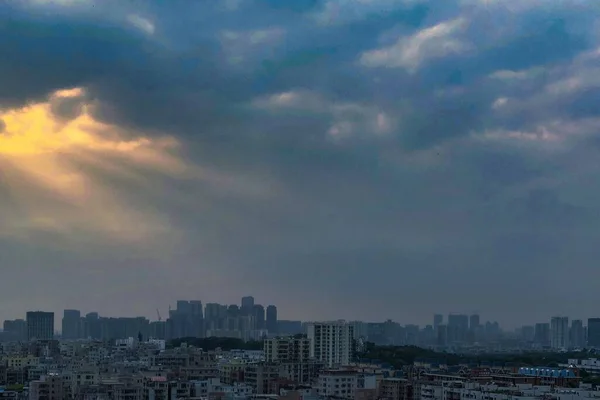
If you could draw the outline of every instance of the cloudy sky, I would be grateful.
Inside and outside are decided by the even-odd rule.
[[[574,317],[599,316],[600,250],[600,2],[580,0],[170,0],[6,0],[0,3],[0,261],[1,273],[0,318],[15,318],[34,308],[59,312],[68,307],[110,315],[154,315],[180,298],[229,303],[251,293],[263,304],[277,304],[282,318],[315,319],[339,318],[429,323],[434,312],[480,312],[482,316],[512,326],[564,314]]]

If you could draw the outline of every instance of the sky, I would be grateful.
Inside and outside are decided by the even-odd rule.
[[[0,298],[0,318],[22,318],[27,310],[59,311],[70,307],[109,316],[155,315],[180,299],[199,299],[205,302],[238,303],[241,297],[252,293],[258,303],[278,305],[280,318],[310,320],[342,318],[375,321],[389,318],[404,323],[431,323],[433,313],[474,312],[507,326],[546,321],[555,314],[581,318],[600,316],[597,282],[600,272],[600,2],[579,0],[214,0],[6,0],[0,3]]]

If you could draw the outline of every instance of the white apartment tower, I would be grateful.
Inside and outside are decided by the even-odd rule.
[[[354,330],[353,326],[345,321],[341,320],[333,322],[312,322],[307,324],[307,336],[310,341],[310,357],[324,363],[324,366],[329,368],[347,365],[351,362],[354,340]]]
[[[550,336],[551,348],[556,349],[569,349],[569,321],[568,317],[552,317],[550,325]]]

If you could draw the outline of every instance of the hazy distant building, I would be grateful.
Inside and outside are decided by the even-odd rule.
[[[100,339],[102,336],[102,326],[98,312],[91,312],[86,314],[85,318],[83,320],[83,338]]]
[[[443,324],[439,324],[437,328],[435,333],[436,337],[436,342],[437,346],[444,347],[448,345],[448,329],[447,325]]]
[[[62,330],[61,334],[63,339],[78,339],[82,337],[81,326],[82,328],[81,316],[81,312],[78,310],[64,310],[62,322]]]
[[[433,325],[434,331],[438,332],[437,331],[439,326],[443,324],[443,315],[441,314],[435,314],[433,320]]]
[[[216,303],[207,303],[205,307],[204,318],[204,324],[205,330],[213,330],[225,329],[225,325],[227,317],[227,306]]]
[[[183,300],[177,300],[177,308],[174,310],[170,310],[170,314],[165,326],[165,337],[172,339],[186,337],[203,337],[204,335],[203,309],[202,302],[198,300],[189,301]]]
[[[533,342],[535,338],[535,327],[533,326],[527,325],[521,327],[520,332],[521,339],[525,342]]]
[[[577,349],[585,347],[585,331],[584,326],[582,320],[574,320],[571,322],[570,335],[570,346]]]
[[[27,339],[27,324],[25,320],[21,319],[14,320],[8,320],[4,321],[3,326],[3,331],[6,336],[5,336],[8,340],[13,341],[22,341]]]
[[[302,321],[292,320],[278,320],[277,325],[277,329],[279,334],[286,335],[292,335],[299,334],[303,332],[303,325]]]
[[[567,349],[569,346],[569,321],[568,317],[558,317],[552,317],[550,324],[550,342],[551,348],[556,349]]]
[[[550,323],[536,323],[534,331],[534,342],[538,345],[545,347],[550,346]]]
[[[227,317],[230,318],[237,318],[242,315],[242,314],[238,305],[232,304],[227,307]],[[246,315],[248,314],[243,314]]]
[[[480,317],[478,314],[474,314],[470,316],[469,321],[469,328],[472,332],[480,326]]]
[[[600,348],[600,318],[589,318],[587,326],[587,343],[589,347]]]
[[[403,337],[403,341],[404,345],[413,346],[418,346],[420,337],[420,326],[412,324],[407,324],[404,328]]]
[[[250,296],[246,296],[241,298],[241,311],[243,315],[252,315],[252,313],[254,305],[254,297]]]
[[[166,329],[167,324],[166,321],[153,321],[149,323],[149,337],[153,339],[160,339],[162,340],[166,339],[167,327]]]
[[[170,314],[188,315],[192,314],[191,313],[192,308],[189,301],[185,300],[178,300],[176,303],[176,309],[174,310],[170,310]]]
[[[449,343],[464,342],[467,337],[467,333],[469,329],[469,318],[467,315],[459,314],[448,314],[447,333],[447,338]]]
[[[266,309],[266,328],[270,334],[276,334],[278,331],[278,324],[277,307],[273,305],[269,305]]]
[[[327,367],[343,366],[349,364],[353,356],[354,336],[353,326],[345,321],[335,321],[331,322],[311,322],[307,324],[307,336],[310,341],[310,357],[322,362]]]
[[[27,340],[51,340],[54,336],[54,312],[49,312],[36,311],[34,312],[27,312],[26,316],[27,328]]]
[[[192,300],[189,302],[190,306],[190,314],[196,318],[202,319],[203,317],[203,306],[201,301],[199,300]]]
[[[254,321],[256,326],[256,329],[261,330],[265,329],[265,309],[262,305],[258,304],[254,304],[253,309],[252,316],[254,317]]]

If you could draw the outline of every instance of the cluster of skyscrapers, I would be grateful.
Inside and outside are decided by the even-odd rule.
[[[575,319],[571,321],[565,316],[552,317],[550,321],[523,326],[512,332],[506,332],[501,330],[498,322],[487,322],[481,325],[479,315],[449,314],[445,323],[443,315],[435,314],[433,324],[433,331],[435,332],[436,344],[440,346],[493,342],[498,341],[515,341],[524,346],[535,348],[566,349],[574,349],[588,347],[600,347],[600,318],[588,318],[586,327],[583,320]]]
[[[80,339],[87,338],[104,340],[133,337],[164,339],[172,339],[186,337],[231,337],[246,340],[257,340],[269,335],[277,334],[278,330],[277,308],[273,304],[266,307],[260,304],[256,304],[252,296],[242,297],[241,305],[225,305],[214,303],[208,303],[204,306],[200,300],[183,300],[177,301],[175,310],[170,308],[168,317],[164,320],[157,309],[157,320],[151,321],[144,317],[102,317],[94,311],[83,316],[79,310],[64,310],[60,336],[64,339]],[[27,312],[26,319],[8,320],[4,322],[3,340],[47,340],[55,337],[54,312],[33,311]]]
[[[555,349],[574,349],[588,347],[600,348],[600,318],[589,318],[585,327],[584,321],[578,319],[572,320],[569,324],[569,318],[564,316],[552,317],[550,323],[537,323],[534,327],[528,326],[522,328],[522,332],[535,343]]]
[[[214,303],[204,304],[198,300],[179,300],[174,309],[169,308],[169,315],[164,321],[157,309],[157,320],[151,321],[144,317],[103,317],[94,311],[83,316],[79,310],[64,310],[60,337],[67,340],[88,338],[102,340],[130,338],[151,338],[167,340],[186,337],[227,337],[245,340],[257,340],[278,335],[291,335],[308,332],[309,322],[278,320],[277,309],[274,305],[265,306],[255,303],[253,296],[242,297],[240,304],[226,305]],[[441,314],[434,314],[433,324],[422,327],[410,324],[402,325],[394,321],[374,322],[351,321],[346,323],[352,327],[353,337],[383,345],[410,345],[448,350],[475,347],[485,347],[489,350],[514,348],[527,349],[575,349],[587,347],[600,347],[600,318],[589,318],[585,326],[583,320],[557,316],[546,322],[523,326],[513,331],[502,330],[497,322],[486,321],[482,323],[478,314],[450,314],[446,317]],[[26,319],[4,321],[4,330],[0,334],[0,340],[10,341],[19,340],[47,340],[56,337],[54,322],[55,317],[53,312],[32,311],[27,313]]]

